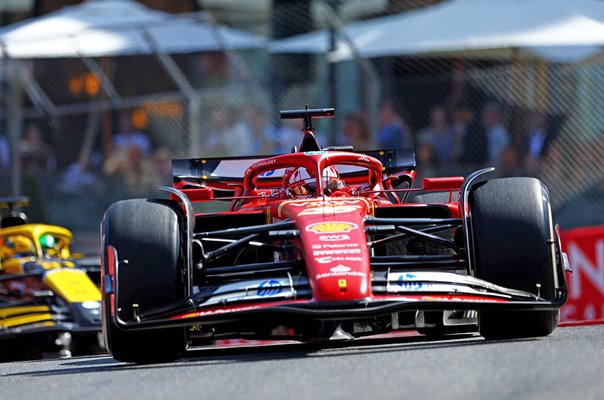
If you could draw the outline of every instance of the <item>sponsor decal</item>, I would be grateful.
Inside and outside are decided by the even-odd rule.
[[[506,299],[491,298],[472,296],[468,296],[445,295],[441,296],[421,296],[419,300],[434,301],[441,301],[464,302],[469,302],[492,303],[506,303],[510,301]]]
[[[322,207],[314,207],[305,209],[301,211],[298,215],[316,215],[329,214],[350,213],[355,212],[362,208],[362,207],[358,205],[352,206],[353,205],[343,206],[338,206],[326,205]]]
[[[332,222],[320,222],[309,225],[305,228],[306,231],[313,232],[318,234],[325,233],[347,233],[353,230],[358,229],[358,225],[352,222],[336,221]]]
[[[316,280],[333,277],[362,277],[362,278],[366,277],[366,273],[361,271],[353,271],[350,267],[340,264],[336,266],[331,268],[330,268],[329,272],[318,274],[315,276]]]
[[[563,250],[567,253],[573,274],[566,274],[568,285],[569,295],[568,302],[561,308],[561,322],[593,321],[604,321],[604,226],[595,226],[593,227],[584,227],[571,229],[565,232],[561,232],[561,241]]]
[[[339,289],[346,289],[347,287],[347,280],[345,279],[339,279],[338,281],[338,285]]]
[[[344,199],[340,200],[334,199],[328,199],[327,201],[321,200],[303,200],[305,201],[296,200],[285,202],[283,203],[290,205],[294,207],[315,208],[339,206],[352,206],[356,205],[358,206],[362,203],[369,205],[369,202],[365,199]]]
[[[406,273],[400,275],[396,281],[396,284],[401,288],[405,290],[419,290],[427,288],[432,286],[432,283],[416,280],[418,276],[410,273]]]
[[[349,256],[323,256],[321,257],[315,257],[314,260],[319,263],[322,264],[328,264],[328,263],[345,261],[354,262],[361,262],[363,258],[359,257]]]
[[[418,277],[415,275],[410,273],[406,273],[401,275],[400,275],[397,281],[398,286],[408,290],[421,290],[423,286],[423,282],[414,280]]]
[[[351,240],[350,236],[346,234],[324,234],[326,235],[321,235],[317,238],[321,241],[333,242],[342,241],[347,241]]]
[[[276,170],[270,170],[268,171],[267,171],[259,175],[261,177],[269,177],[275,174]]]
[[[322,248],[327,249],[350,248],[356,248],[360,247],[359,243],[325,243],[323,244],[317,245],[313,245],[313,249],[318,249]]]
[[[279,206],[278,211],[279,215],[281,215],[284,206],[299,208],[305,208],[297,215],[319,215],[325,213],[339,213],[356,212],[363,208],[363,204],[367,207],[368,211],[372,206],[366,199],[362,198],[360,199],[346,199],[338,200],[330,199],[326,201],[322,200],[291,200],[282,202]]]
[[[361,254],[361,249],[336,249],[332,250],[317,250],[313,251],[313,255],[315,256],[328,255],[334,255],[355,254]]]
[[[340,206],[326,205],[322,207],[316,207],[308,208],[299,212],[298,215],[311,215],[332,214],[338,214],[351,213],[360,210],[362,207],[358,205],[354,206]]]
[[[322,155],[326,154],[326,151],[308,151],[303,153],[306,155],[312,156],[315,155]]]
[[[257,295],[261,297],[273,296],[278,294],[282,292],[282,290],[280,282],[276,280],[268,280],[262,282],[258,287],[257,291]]]
[[[253,169],[274,164],[277,161],[274,159],[267,159],[269,160],[264,160],[256,163],[249,167]]]
[[[362,156],[358,158],[358,161],[363,162],[370,162],[369,158],[365,156]]]

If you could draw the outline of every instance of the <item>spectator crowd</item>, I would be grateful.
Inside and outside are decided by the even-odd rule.
[[[318,128],[317,135],[321,144],[352,145],[355,150],[387,149],[411,149],[415,152],[419,177],[447,175],[464,175],[482,166],[496,166],[499,175],[537,175],[554,135],[548,115],[538,110],[526,112],[526,130],[512,134],[510,128],[510,110],[495,101],[487,101],[479,108],[472,108],[468,102],[446,102],[435,104],[425,114],[426,126],[413,127],[409,121],[405,111],[395,99],[386,99],[381,102],[378,116],[379,130],[373,136],[370,130],[369,116],[362,110],[347,113],[336,120],[339,129],[332,141],[326,140],[327,133]],[[184,148],[182,152],[170,151],[151,135],[135,125],[132,113],[125,111],[116,116],[116,122],[109,151],[83,150],[63,168],[58,168],[59,163],[51,142],[36,124],[27,124],[19,144],[24,193],[32,198],[32,202],[41,201],[49,193],[58,198],[78,197],[91,207],[103,209],[111,202],[121,198],[142,197],[151,194],[157,185],[171,185],[171,158],[189,157],[191,152]],[[193,151],[201,157],[221,157],[278,154],[288,152],[300,142],[300,121],[278,121],[266,110],[251,102],[241,107],[217,106],[208,111],[201,147]],[[7,137],[0,135],[0,172],[5,177],[9,176],[10,152]],[[40,210],[39,219],[44,219],[43,210]],[[7,186],[0,189],[7,194]]]

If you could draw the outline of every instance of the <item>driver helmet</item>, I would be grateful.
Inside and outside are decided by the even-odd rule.
[[[290,172],[285,174],[285,185],[290,196],[295,197],[311,197],[316,195],[316,180],[314,172],[308,170],[304,167],[300,167],[298,168],[293,168]],[[329,193],[342,188],[344,186],[343,182],[340,178],[335,166],[330,166],[322,170],[322,179],[323,187],[327,189]]]
[[[58,244],[59,246],[58,240],[54,235],[50,234],[44,234],[40,236],[39,241],[42,248],[44,254],[55,254],[58,250]]]

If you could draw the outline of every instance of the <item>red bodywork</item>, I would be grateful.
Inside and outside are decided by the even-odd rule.
[[[416,172],[411,169],[389,176],[383,175],[384,167],[379,160],[369,155],[342,151],[316,151],[282,155],[264,159],[251,165],[245,172],[242,185],[237,188],[231,212],[223,214],[261,213],[266,215],[266,224],[287,220],[294,220],[294,227],[301,233],[294,242],[299,251],[299,259],[304,260],[312,292],[312,301],[361,301],[372,297],[371,288],[370,254],[365,231],[365,218],[373,216],[376,207],[406,206],[402,204],[394,204],[386,194],[387,190],[396,193],[391,185],[392,181],[405,180],[412,181]],[[287,198],[285,188],[281,181],[263,182],[258,180],[263,174],[291,167],[303,167],[317,172],[314,176],[321,177],[321,171],[331,165],[356,167],[366,171],[361,174],[344,178],[346,185],[337,195],[302,198]],[[214,199],[212,186],[225,189],[232,187],[234,183],[207,184],[202,187],[192,188],[184,182],[176,182],[175,187],[187,195],[191,201],[208,201]],[[425,190],[458,192],[463,182],[463,177],[429,178],[424,180]],[[451,194],[449,203],[441,205],[447,208],[450,216],[458,218],[460,214],[459,203],[453,202]],[[317,194],[323,191],[321,179],[317,178]],[[204,218],[203,214],[198,214],[196,218]],[[172,195],[173,200],[178,200],[177,196]],[[262,307],[271,306],[265,302]],[[235,310],[239,307],[224,309]]]
[[[478,310],[558,310],[565,301],[566,291],[563,284],[553,300],[542,299],[540,295],[480,279],[475,271],[469,190],[488,168],[464,177],[425,178],[420,188],[414,188],[415,161],[411,152],[387,150],[354,153],[352,149],[320,148],[312,133],[310,119],[319,115],[333,115],[333,110],[295,110],[281,113],[288,118],[305,118],[305,127],[300,149],[289,154],[261,157],[206,158],[173,160],[173,187],[164,187],[173,202],[137,200],[116,204],[102,224],[105,233],[117,224],[124,232],[106,246],[103,281],[104,306],[110,308],[103,323],[114,328],[111,334],[126,342],[119,332],[158,329],[160,334],[176,327],[189,327],[188,336],[194,340],[234,338],[316,340],[339,340],[406,329],[431,330],[436,334],[463,332],[478,325]],[[148,259],[136,264],[138,238],[156,227],[140,224],[149,215],[162,215],[156,221],[173,224],[164,242],[155,234],[160,256],[167,255],[161,263]],[[156,286],[169,287],[175,295],[155,303],[138,284],[138,277],[148,272],[150,266],[160,273],[168,272]],[[136,216],[136,236],[123,218],[140,209],[149,211]],[[297,168],[305,168],[304,191],[292,190],[292,179],[303,176]],[[123,238],[134,245],[132,250],[121,244]],[[556,262],[556,272],[562,274],[562,262]],[[153,305],[138,304],[141,297]],[[334,187],[330,178],[341,179]],[[324,170],[329,172],[324,184]]]

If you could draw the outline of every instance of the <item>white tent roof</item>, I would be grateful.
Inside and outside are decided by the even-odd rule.
[[[147,32],[153,41],[164,51],[170,53],[181,53],[210,50],[256,48],[265,45],[264,38],[238,30],[197,21],[192,18],[179,18],[164,12],[150,9],[132,0],[89,0],[79,5],[66,7],[38,18],[24,21],[0,29],[0,43],[9,56],[15,58],[44,58],[90,56],[111,56],[153,53],[152,45],[145,36]]]
[[[377,57],[399,55],[435,54],[508,48],[534,49],[542,55],[557,57],[571,57],[563,50],[570,46],[581,46],[585,48],[575,56],[589,54],[604,43],[604,0],[451,0],[432,6],[417,10],[355,23],[344,28],[345,35],[352,40],[360,55],[364,57]],[[329,51],[329,33],[324,30],[296,36],[275,42],[272,47],[272,52],[311,53],[324,53]],[[350,58],[351,48],[340,38],[334,55],[336,59]]]

